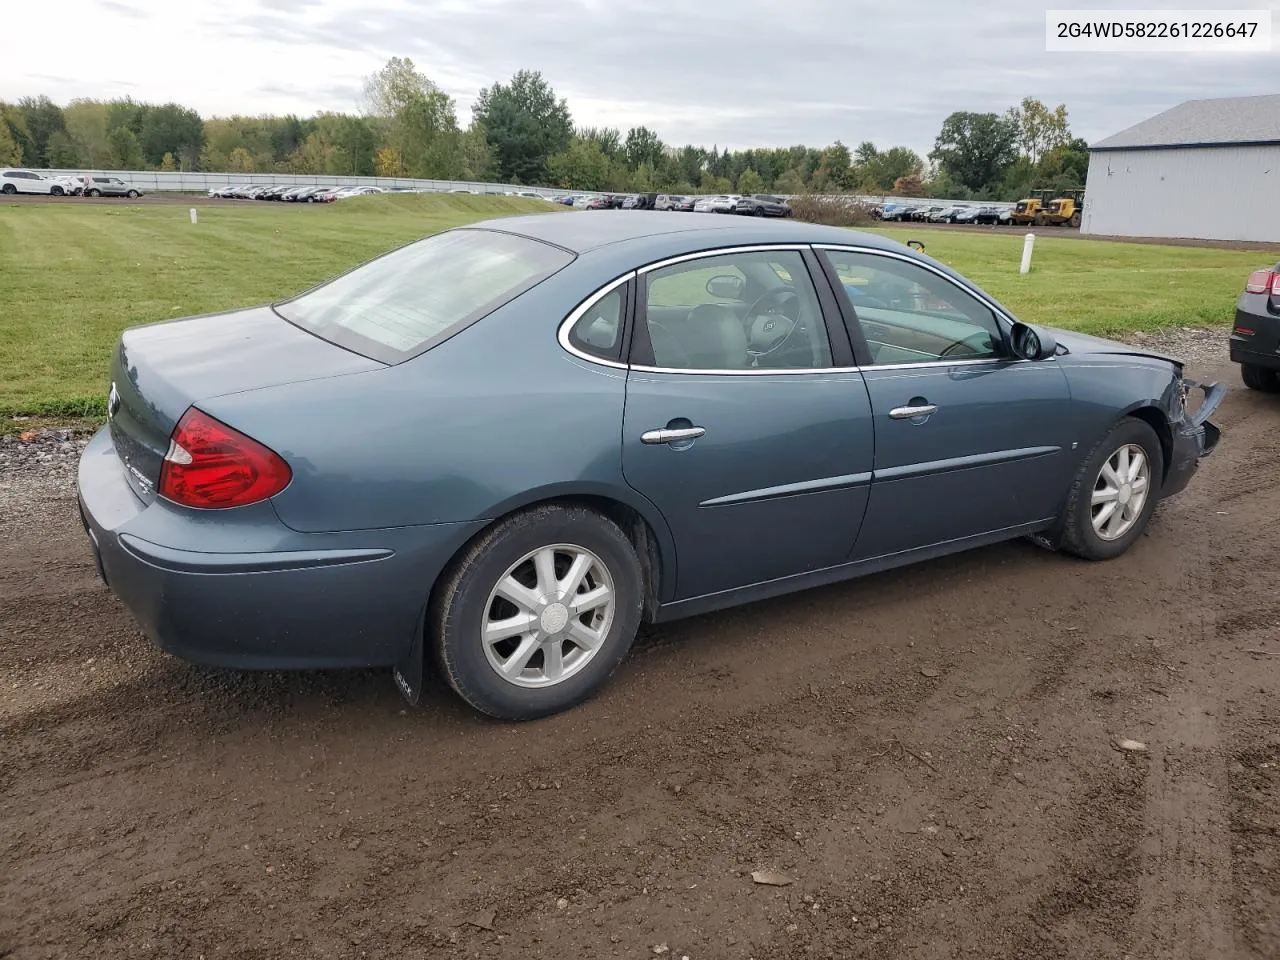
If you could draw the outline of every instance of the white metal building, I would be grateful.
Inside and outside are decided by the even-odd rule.
[[[1096,235],[1280,242],[1280,95],[1188,101],[1092,145],[1081,232]]]

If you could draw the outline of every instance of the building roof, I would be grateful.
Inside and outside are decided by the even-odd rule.
[[[1205,146],[1280,143],[1280,94],[1195,100],[1183,103],[1091,145],[1090,150],[1150,149],[1168,147]]]

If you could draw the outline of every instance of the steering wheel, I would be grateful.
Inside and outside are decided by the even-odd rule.
[[[746,313],[746,320],[748,324],[748,355],[753,358],[753,362],[778,350],[785,344],[799,325],[800,299],[791,289],[782,288],[767,292],[750,305]],[[794,315],[787,313],[788,308],[793,308]]]

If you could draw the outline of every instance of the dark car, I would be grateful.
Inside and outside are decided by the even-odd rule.
[[[1241,375],[1246,386],[1255,390],[1271,393],[1280,392],[1280,262],[1272,268],[1255,271],[1248,276],[1245,290],[1239,297],[1236,307],[1235,321],[1229,342],[1230,360],[1240,365]]]
[[[791,217],[793,212],[789,204],[781,198],[769,195],[758,194],[742,196],[735,205],[735,213],[763,217]]]
[[[1092,561],[1119,557],[1143,535],[1159,499],[1181,492],[1220,436],[1209,418],[1225,390],[1215,384],[1191,413],[1181,362],[1136,347],[1018,322],[1008,309],[947,266],[885,237],[791,221],[633,211],[512,217],[476,223],[413,242],[284,302],[125,330],[112,354],[107,423],[84,448],[77,473],[81,517],[105,581],[159,645],[188,660],[230,668],[394,667],[399,688],[416,703],[428,663],[473,707],[501,718],[532,718],[564,709],[593,694],[626,656],[640,624],[699,614],[1026,535]],[[1019,596],[1004,613],[1041,618],[1044,605]]]
[[[698,198],[695,196],[684,196],[677,198],[673,198],[672,210],[679,212],[692,212],[696,203]]]

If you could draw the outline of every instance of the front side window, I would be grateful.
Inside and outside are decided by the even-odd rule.
[[[672,369],[726,370],[782,370],[832,367],[832,357],[821,309],[807,268],[800,251],[776,251],[729,253],[677,263],[646,274],[643,293],[645,322],[655,366]]]
[[[275,307],[281,317],[324,339],[382,362],[395,363],[421,352],[450,333],[495,310],[572,261],[573,255],[559,248],[532,239],[486,230],[460,229],[437,234],[395,250]]]
[[[874,365],[998,358],[1003,355],[1004,335],[991,309],[951,281],[919,265],[896,258],[863,252],[828,250],[824,252],[835,269],[841,288],[853,307]]]

